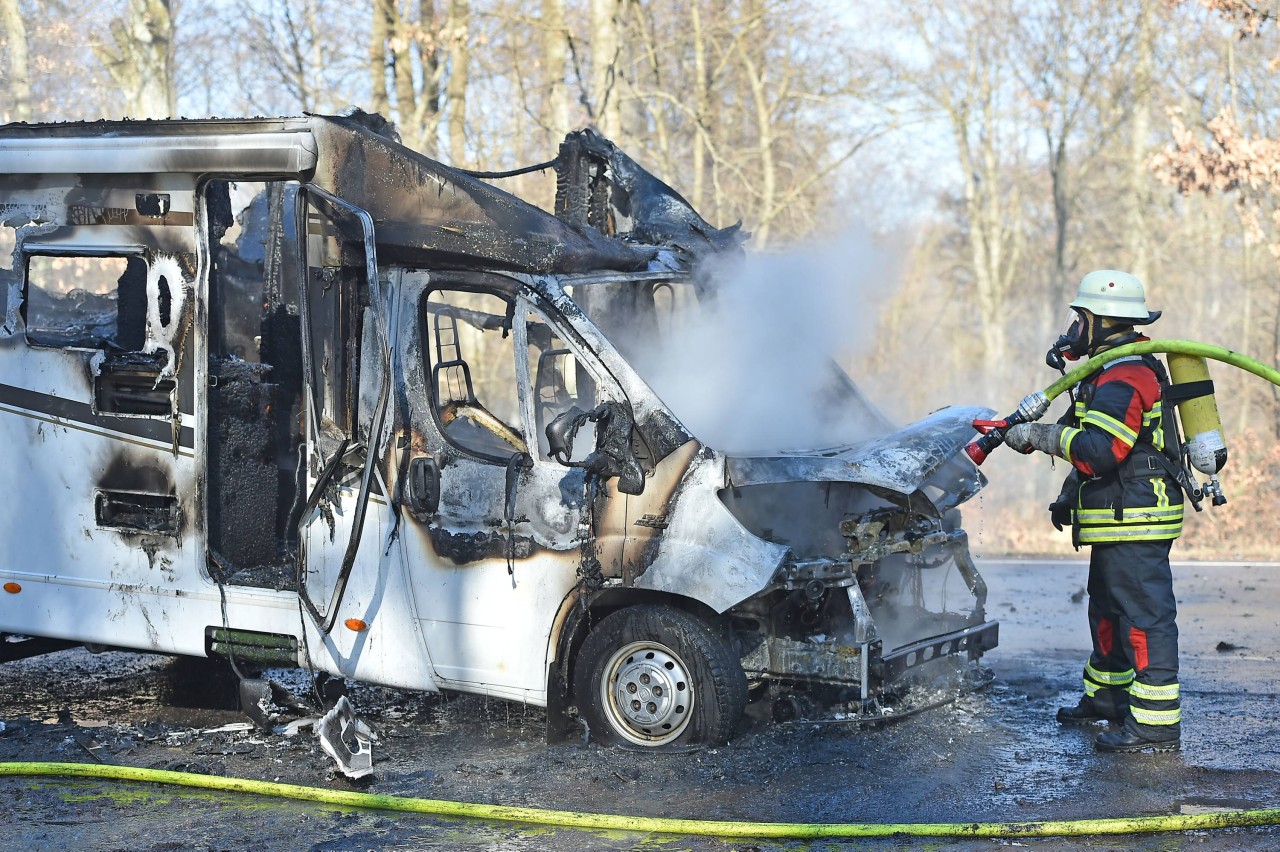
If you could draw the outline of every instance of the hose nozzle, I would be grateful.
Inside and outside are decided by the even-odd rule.
[[[975,465],[982,465],[992,450],[999,446],[1002,442],[1002,433],[991,431],[972,441],[963,448],[965,452]]]
[[[1033,420],[1043,414],[1042,410],[1033,417],[1028,416],[1032,409],[1025,410],[1021,408],[1002,420],[973,420],[973,427],[983,433],[964,447],[965,452],[975,465],[981,465],[992,451],[1003,443],[1004,434],[1011,426]],[[1048,400],[1044,399],[1044,408],[1048,407]]]

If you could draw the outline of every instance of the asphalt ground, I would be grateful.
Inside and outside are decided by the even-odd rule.
[[[550,746],[543,741],[543,715],[536,709],[466,696],[431,696],[357,685],[350,692],[358,712],[379,734],[373,778],[357,785],[339,776],[311,738],[234,729],[243,720],[228,699],[232,683],[214,670],[155,656],[75,650],[0,666],[0,759],[117,763],[430,798],[652,816],[751,821],[840,822],[973,822],[1108,818],[1280,806],[1280,565],[1193,563],[1174,565],[1182,639],[1183,749],[1175,754],[1110,755],[1093,750],[1091,729],[1060,728],[1052,718],[1057,705],[1076,701],[1087,647],[1083,562],[979,560],[990,589],[988,612],[1001,621],[1001,646],[982,661],[995,675],[990,687],[878,731],[849,726],[779,725],[755,718],[729,746],[681,754],[640,754],[577,741]],[[1280,829],[1266,828],[1140,836],[997,840],[892,839],[876,841],[779,843],[568,830],[396,814],[139,784],[0,777],[0,838],[9,848],[58,850],[295,849],[677,850],[826,849],[975,849],[1006,845],[1047,849],[1272,849],[1280,847]]]

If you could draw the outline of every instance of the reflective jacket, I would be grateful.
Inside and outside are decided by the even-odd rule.
[[[1076,386],[1074,407],[1058,422],[1066,427],[1060,438],[1061,453],[1075,469],[1064,485],[1063,498],[1069,498],[1073,516],[1073,535],[1076,546],[1134,541],[1173,540],[1181,534],[1183,518],[1183,493],[1170,472],[1170,462],[1164,454],[1165,441],[1161,403],[1163,367],[1151,356],[1131,356],[1114,359]]]

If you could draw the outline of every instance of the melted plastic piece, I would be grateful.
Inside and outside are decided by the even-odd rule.
[[[372,772],[372,745],[376,740],[376,736],[368,726],[357,718],[347,696],[341,695],[333,708],[321,718],[316,726],[316,733],[322,749],[337,763],[343,774],[352,779],[364,777]]]

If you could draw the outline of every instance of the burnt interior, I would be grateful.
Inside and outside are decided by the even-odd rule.
[[[285,197],[296,193],[296,183],[235,184],[214,180],[205,189],[211,253],[209,296],[208,530],[210,548],[228,565],[233,583],[274,588],[291,582],[297,545],[296,513],[301,467],[303,368],[297,281],[300,275],[298,224]],[[238,213],[233,212],[232,189],[241,205],[251,195]]]

